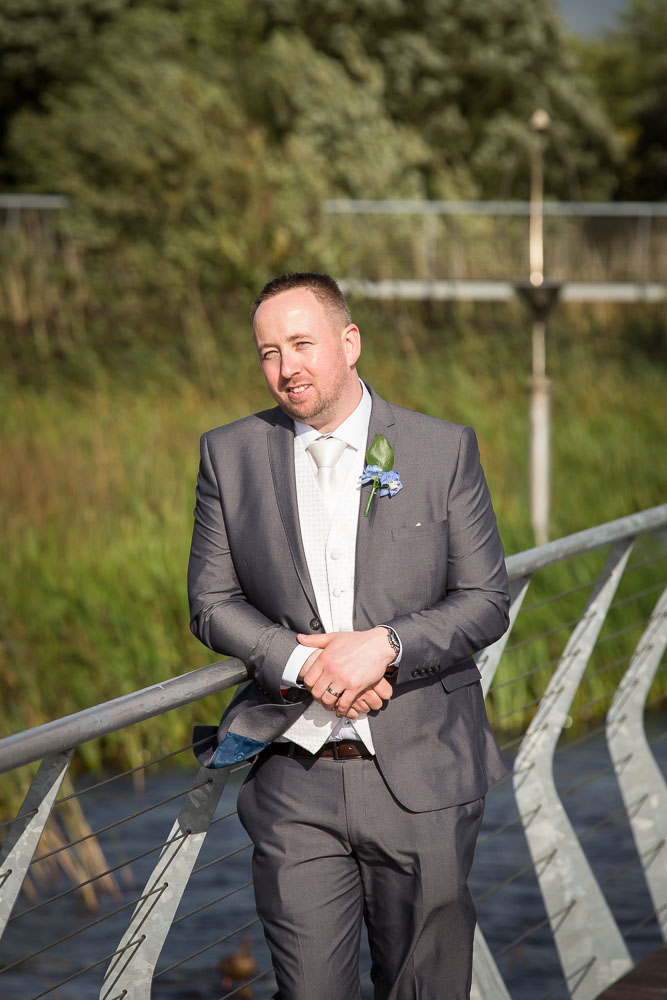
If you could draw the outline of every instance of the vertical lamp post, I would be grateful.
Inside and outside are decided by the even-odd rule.
[[[551,384],[546,375],[546,317],[534,315],[532,329],[532,377],[530,415],[531,427],[531,516],[536,544],[543,544],[548,541],[550,504],[550,428]],[[533,142],[531,170],[529,248],[530,285],[537,290],[544,285],[543,209],[543,134],[550,124],[550,117],[545,110],[536,110],[532,115],[530,123],[536,134]]]
[[[546,320],[559,295],[560,283],[544,281],[543,209],[543,176],[544,132],[550,127],[550,116],[542,109],[534,111],[529,123],[535,132],[532,144],[529,243],[529,281],[516,282],[516,290],[529,308],[532,319],[532,368],[530,414],[530,494],[531,518],[536,544],[548,542],[549,532],[550,482],[550,411],[551,383],[546,374]]]

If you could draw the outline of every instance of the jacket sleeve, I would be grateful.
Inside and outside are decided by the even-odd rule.
[[[210,458],[207,435],[203,435],[194,514],[194,525],[188,569],[188,592],[192,633],[213,651],[238,657],[244,662],[249,674],[263,693],[280,703],[285,702],[280,692],[283,669],[297,643],[295,632],[270,620],[247,600],[239,581],[228,539],[219,484]]]
[[[437,670],[447,687],[446,674],[451,673],[454,687],[457,664],[463,667],[461,681],[470,682],[471,655],[497,640],[507,629],[509,622],[509,592],[503,552],[489,493],[480,461],[476,438],[473,429],[465,426],[460,439],[458,459],[448,498],[448,553],[445,597],[431,607],[402,615],[387,623],[395,629],[401,640],[403,651],[396,681],[400,683],[414,680]]]

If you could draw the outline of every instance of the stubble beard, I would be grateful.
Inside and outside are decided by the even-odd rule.
[[[344,393],[346,385],[346,375],[342,374],[336,384],[325,393],[317,389],[317,397],[307,410],[292,405],[288,399],[280,399],[279,404],[285,413],[292,419],[308,424],[319,417],[333,411],[337,402]]]
[[[293,406],[288,399],[280,399],[280,405],[282,409],[291,419],[299,421],[303,423],[308,423],[319,416],[326,411],[333,401],[333,398],[324,398],[320,394],[308,410],[304,409],[297,406]]]

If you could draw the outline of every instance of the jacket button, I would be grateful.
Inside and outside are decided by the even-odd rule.
[[[317,617],[313,617],[310,622],[309,625],[312,630],[320,630],[322,627],[322,623]]]

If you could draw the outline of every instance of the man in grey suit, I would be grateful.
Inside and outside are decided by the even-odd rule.
[[[489,726],[473,654],[501,636],[507,627],[509,599],[502,547],[472,430],[389,404],[357,378],[360,333],[334,280],[305,272],[269,281],[252,306],[253,334],[266,383],[278,406],[203,435],[188,583],[193,633],[212,649],[244,660],[251,680],[238,691],[210,745],[199,756],[207,766],[221,766],[261,751],[239,795],[239,814],[254,844],[253,871],[257,907],[272,956],[281,1000],[357,1000],[360,996],[358,960],[362,919],[368,928],[376,1000],[461,1000],[469,996],[475,914],[467,883],[487,789],[507,772]]]

